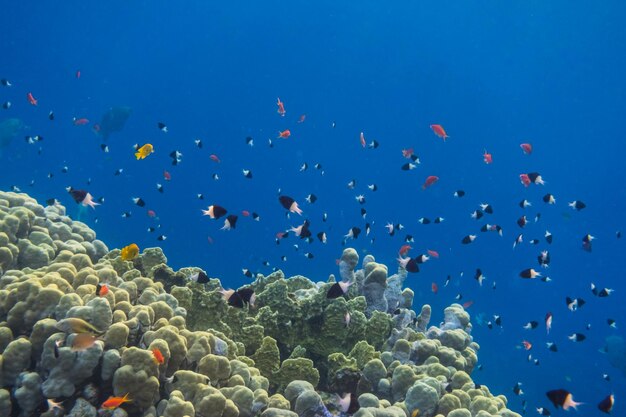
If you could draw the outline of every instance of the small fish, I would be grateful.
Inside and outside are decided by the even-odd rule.
[[[435,294],[439,293],[438,292],[438,285],[434,282],[432,282],[431,285],[431,291]]]
[[[152,145],[148,143],[149,144],[145,144],[137,149],[137,151],[135,154],[135,156],[137,160],[142,159],[144,159],[152,153],[154,152],[154,149]]]
[[[110,396],[106,401],[105,400],[101,406],[101,407],[107,410],[114,410],[119,407],[123,404],[129,402],[133,401],[129,399],[128,398],[128,393],[122,397],[114,396]]]
[[[252,137],[248,136],[245,140],[247,145],[251,147],[255,146],[254,145],[254,139]]]
[[[538,322],[536,321],[532,321],[528,322],[522,327],[527,330],[536,329],[538,326]]]
[[[524,154],[531,154],[533,149],[531,144],[529,143],[522,143],[521,145],[520,143],[520,148],[521,148]]]
[[[556,408],[562,408],[565,410],[572,408],[577,409],[577,407],[583,403],[575,402],[571,393],[563,389],[556,389],[556,390],[547,391],[546,395]]]
[[[432,175],[430,176],[428,176],[422,186],[423,191],[424,190],[429,187],[430,187],[434,184],[439,180],[439,177]]]
[[[610,296],[614,291],[613,289],[607,288],[598,289],[594,283],[591,283],[591,290],[594,295],[602,298]]]
[[[292,198],[288,196],[282,195],[284,196],[279,196],[279,201],[282,206],[290,212],[292,213],[296,213],[300,215],[302,215],[302,211],[299,207],[297,202]]]
[[[38,102],[38,100],[34,98],[33,94],[30,92],[28,93],[27,94],[27,99],[30,104],[34,106],[37,106]]]
[[[517,395],[523,395],[524,393],[522,389],[521,388],[522,383],[521,382],[517,382],[513,388],[513,392]]]
[[[541,277],[541,273],[538,272],[531,268],[523,270],[518,275],[522,278],[529,279],[533,279],[539,277]]]
[[[279,99],[281,98],[277,98],[277,107],[278,105],[277,113],[282,117],[284,117],[286,113],[284,106],[284,103]]]
[[[314,194],[310,194],[304,199],[310,204],[312,204],[316,202],[317,200],[317,196]]]
[[[405,163],[405,164],[401,166],[401,170],[407,171],[415,169],[417,166],[416,164],[410,163]]]
[[[203,148],[203,144],[201,140],[200,139],[196,139],[195,138],[194,143],[199,149]]]
[[[543,196],[542,199],[543,202],[549,204],[554,204],[556,203],[556,199],[555,198],[552,194],[548,193]]]
[[[418,219],[418,221],[420,224],[424,224],[424,225],[432,223],[430,219],[425,217],[422,217]]]
[[[84,351],[90,348],[95,345],[96,341],[99,340],[98,336],[90,333],[75,333],[71,343],[71,352],[77,352]]]
[[[132,200],[134,204],[140,207],[144,207],[145,206],[145,202],[142,198],[138,197],[134,197],[130,200]]]
[[[568,339],[574,342],[580,342],[585,340],[586,338],[587,337],[583,334],[579,333],[573,333],[572,335],[568,336]]]
[[[158,241],[165,241],[167,238],[167,236],[165,235],[159,235],[157,238]]]
[[[109,152],[109,148],[108,145],[104,144],[102,144],[101,143],[100,148],[103,152],[107,153]]]
[[[0,85],[1,85],[5,87],[11,87],[12,85],[12,83],[8,80],[4,78],[2,79],[0,79]]]
[[[436,136],[437,136],[444,140],[444,143],[448,137],[449,139],[449,134],[448,136],[446,132],[442,125],[438,124],[431,124],[430,127],[432,129]]]
[[[482,284],[485,278],[486,278],[483,274],[481,270],[482,269],[476,269],[476,272],[474,277],[478,282],[481,287],[482,285]]]
[[[109,292],[109,287],[105,284],[98,284],[96,287],[96,293],[99,297],[103,297],[107,295]]]
[[[614,404],[614,395],[610,394],[601,401],[598,403],[597,408],[601,411],[605,413],[610,414],[613,408]]]
[[[228,215],[224,221],[223,227],[219,230],[230,230],[236,228],[236,223],[238,219],[238,215],[230,214],[232,215]]]
[[[209,282],[209,279],[207,275],[204,271],[200,270],[197,272],[192,274],[187,278],[191,281],[201,284],[205,284]]]
[[[552,321],[553,317],[551,312],[550,314],[549,310],[546,314],[545,323],[546,321],[546,333],[549,334],[550,334],[550,330],[552,327]]]
[[[443,222],[446,219],[442,217],[437,217],[434,219],[434,223],[437,224],[439,224]]]
[[[126,261],[130,261],[134,259],[138,256],[140,250],[137,244],[133,243],[131,243],[131,244],[121,249],[121,256],[122,260]]]
[[[586,208],[586,204],[584,202],[577,200],[571,201],[573,202],[568,203],[568,206],[575,210],[579,211],[585,208]]]
[[[210,205],[207,210],[202,210],[203,217],[204,216],[208,216],[212,219],[218,219],[223,216],[226,215],[227,211],[226,209],[218,205]]]
[[[518,205],[523,209],[527,208],[528,207],[532,206],[532,205],[528,200],[524,199],[525,200],[520,201]]]
[[[529,342],[525,340],[523,340],[522,343],[523,348],[528,351],[528,350],[532,349],[532,344]]]
[[[85,118],[78,118],[74,117],[73,120],[73,125],[76,126],[83,126],[88,124],[89,122],[89,120]]]
[[[252,179],[253,177],[252,171],[247,169],[243,169],[242,172],[243,176],[248,179]]]
[[[73,189],[72,187],[68,187],[67,190],[70,194],[76,203],[78,203],[86,207],[89,206],[95,209],[95,206],[100,205],[100,204],[94,201],[92,195],[88,192],[84,190]]]
[[[551,342],[547,342],[546,345],[549,351],[553,352],[557,352],[558,350],[557,345],[555,343]]]
[[[468,235],[464,237],[463,238],[461,241],[462,244],[469,244],[473,242],[476,238],[476,235]]]
[[[3,103],[2,106],[3,109],[7,110],[11,108],[12,104],[10,101],[7,101]]]
[[[458,190],[453,193],[454,197],[461,198],[465,196],[465,191],[463,190]]]
[[[493,214],[494,213],[493,208],[490,204],[486,203],[480,203],[479,205],[481,209],[484,213],[491,214]]]
[[[301,114],[298,119],[297,123],[303,123],[306,119],[306,114]]]
[[[367,186],[368,188],[369,189],[374,192],[377,191],[378,188],[376,184],[371,184]]]
[[[100,331],[92,325],[84,320],[79,318],[67,318],[61,320],[57,322],[55,327],[61,331],[67,333],[90,333],[98,335],[104,333]]]
[[[151,351],[153,355],[153,360],[157,365],[161,365],[165,363],[165,358],[161,352],[158,348],[152,348]]]
[[[162,184],[158,183],[157,182],[156,187],[158,192],[160,193],[164,193],[164,188]]]
[[[329,289],[326,296],[327,299],[334,299],[342,296],[347,293],[349,289],[353,282],[340,281],[333,284]]]
[[[277,138],[282,138],[286,139],[290,137],[291,135],[291,133],[289,129],[287,129],[283,131],[279,131]]]
[[[485,148],[483,155],[483,159],[485,164],[491,164],[493,161],[492,154],[487,152]]]
[[[169,156],[172,160],[172,165],[176,166],[180,164],[182,162],[182,158],[183,154],[179,151],[177,150],[173,150],[169,155]]]
[[[158,122],[157,125],[158,129],[165,133],[169,132],[167,127],[164,123],[160,122]]]

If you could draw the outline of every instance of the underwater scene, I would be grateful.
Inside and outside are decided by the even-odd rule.
[[[0,15],[0,393],[0,417],[331,417],[417,417],[624,416],[626,385],[626,235],[626,123],[626,3],[570,1],[315,1],[136,1],[6,2]]]

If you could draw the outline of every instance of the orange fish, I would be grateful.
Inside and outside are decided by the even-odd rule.
[[[218,163],[222,162],[221,161],[217,155],[213,154],[212,154],[208,157],[213,161]]]
[[[522,344],[524,348],[524,349],[528,351],[529,350],[532,348],[532,344],[529,342],[525,340],[521,342],[523,343]]]
[[[436,135],[444,140],[444,142],[449,137],[445,131],[442,125],[436,124],[431,124],[430,127]]]
[[[38,102],[38,100],[34,98],[34,97],[30,91],[27,95],[27,98],[30,104],[34,106],[37,106]]]
[[[485,149],[484,152],[483,157],[485,164],[491,164],[492,162],[492,154],[488,153]]]
[[[523,150],[524,154],[531,154],[532,152],[532,145],[529,143],[522,143],[521,145],[520,143],[520,148]]]
[[[472,306],[474,302],[473,300],[470,300],[466,302],[461,305],[466,309]]]
[[[411,249],[413,248],[409,245],[403,245],[399,250],[398,254],[401,256],[407,255],[405,254]]]
[[[362,147],[365,148],[366,146],[366,141],[364,137],[364,133],[362,131],[360,134],[360,142]]]
[[[246,210],[242,210],[242,214],[244,217],[248,217],[250,216],[250,212]]]
[[[85,125],[89,123],[89,120],[85,118],[74,118],[73,120],[73,124],[76,126],[80,126]]]
[[[286,113],[283,101],[282,103],[279,97],[277,100],[278,110],[277,108],[277,113],[281,115],[279,116],[284,116]]]
[[[290,137],[291,133],[289,129],[287,129],[281,132],[279,130],[279,134],[278,138],[285,138],[285,139]]]
[[[306,118],[306,114],[302,114],[301,116],[300,114],[299,121],[298,119],[297,123],[302,123],[304,122]]]
[[[435,176],[428,176],[425,181],[423,185],[422,184],[422,189],[425,189],[431,186],[439,180],[439,177]]]
[[[434,294],[437,294],[438,292],[438,286],[434,281],[431,285],[431,289]]]
[[[154,357],[153,359],[155,363],[160,365],[164,363],[165,361],[165,359],[163,355],[159,349],[158,348],[154,348],[150,350],[152,351]]]
[[[109,287],[105,284],[98,284],[96,288],[96,294],[101,297],[106,296],[109,292]]]
[[[437,251],[433,250],[427,250],[427,252],[431,257],[435,258],[439,258],[439,253]]]
[[[117,397],[111,396],[105,401],[103,403],[101,407],[107,410],[113,410],[117,408],[124,403],[131,402],[131,400],[127,398],[129,394],[128,393],[122,397]]]

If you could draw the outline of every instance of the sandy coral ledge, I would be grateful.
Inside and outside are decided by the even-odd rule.
[[[414,293],[403,285],[407,272],[401,269],[389,277],[387,268],[368,254],[361,262],[355,249],[343,250],[337,277],[331,275],[327,282],[314,282],[302,276],[286,278],[280,271],[267,276],[258,275],[249,286],[256,294],[255,306],[231,307],[222,297],[219,279],[200,284],[188,279],[199,268],[170,269],[161,248],[147,248],[133,261],[122,261],[119,249],[110,251],[85,224],[69,219],[62,205],[44,207],[25,194],[0,193],[0,416],[100,416],[303,417],[338,415],[364,417],[491,417],[520,417],[508,409],[506,396],[491,394],[487,386],[475,384],[470,375],[477,361],[478,344],[472,340],[469,314],[457,303],[444,310],[444,322],[430,327],[431,306],[423,305],[418,315],[412,308]],[[66,318],[81,318],[103,333],[89,349],[73,351],[76,335],[57,323]],[[115,410],[102,410],[101,405],[110,396],[127,395],[132,401]],[[326,294],[335,281],[352,282],[346,295],[330,300]],[[106,284],[110,290],[104,297],[96,294],[97,284]],[[348,409],[343,411],[338,396],[353,399]],[[165,359],[159,365],[152,350],[158,349]],[[50,408],[49,399],[62,405]]]

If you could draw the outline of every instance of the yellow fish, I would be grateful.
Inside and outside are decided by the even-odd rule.
[[[153,146],[152,145],[148,143],[149,144],[145,144],[139,148],[138,148],[136,153],[135,154],[137,160],[146,158],[149,155],[154,152]]]
[[[66,333],[91,333],[99,335],[103,333],[89,323],[79,318],[67,318],[61,320],[56,324],[56,328]]]
[[[126,261],[129,261],[137,257],[139,253],[139,247],[134,243],[133,243],[121,249],[121,258]]]

